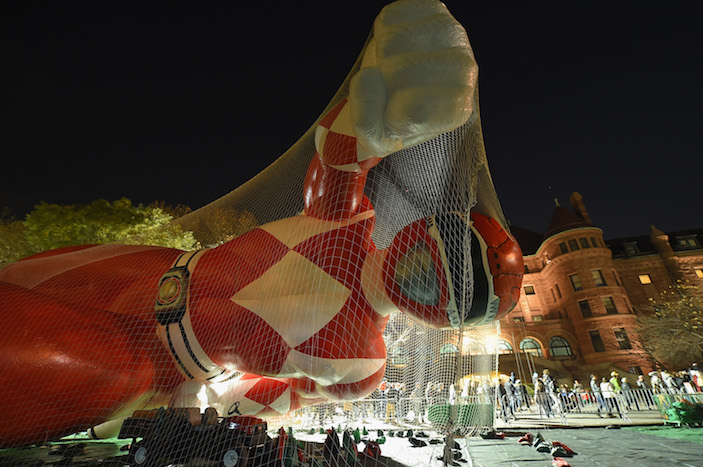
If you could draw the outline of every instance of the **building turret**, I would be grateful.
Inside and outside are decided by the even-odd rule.
[[[593,225],[579,192],[570,196],[570,203],[574,210],[556,203],[548,228],[537,251],[531,254],[523,251],[526,269],[523,281],[523,289],[517,308],[500,322],[506,339],[510,336],[518,348],[552,360],[566,367],[574,367],[607,364],[626,370],[639,371],[651,366],[646,358],[634,358],[633,353],[644,354],[636,333],[637,319],[612,257],[612,253],[605,243],[602,230]]]

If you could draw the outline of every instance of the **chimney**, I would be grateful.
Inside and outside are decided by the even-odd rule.
[[[650,229],[649,239],[655,247],[661,258],[672,279],[675,281],[683,279],[682,272],[676,260],[675,253],[669,241],[669,236],[651,224]]]
[[[569,199],[571,205],[575,213],[580,217],[590,224],[594,225],[593,224],[583,202],[582,196],[577,192],[573,192]]]

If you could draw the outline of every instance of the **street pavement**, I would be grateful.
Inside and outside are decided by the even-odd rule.
[[[533,413],[518,413],[517,418],[506,423],[500,419],[496,429],[506,434],[505,439],[483,439],[477,436],[459,440],[470,467],[497,466],[526,467],[550,466],[553,458],[549,453],[538,452],[534,447],[518,444],[518,438],[528,432],[542,435],[547,442],[561,442],[576,452],[575,456],[565,459],[572,467],[585,466],[658,466],[703,466],[703,427],[696,428],[665,426],[659,411],[628,412],[626,419],[601,417],[594,413],[567,413],[565,417],[541,418]],[[668,438],[652,434],[668,430],[689,430],[684,434],[692,434],[699,442]],[[648,431],[639,431],[637,427]]]
[[[548,428],[531,431],[541,434],[547,442],[552,443],[556,441],[563,443],[577,453],[574,457],[564,458],[572,467],[585,466],[604,466],[608,467],[649,466],[655,467],[672,466],[699,467],[703,466],[703,444],[697,442],[666,438],[626,428],[577,428]],[[538,452],[534,447],[519,444],[516,435],[500,439],[485,439],[473,437],[460,440],[460,444],[470,467],[510,466],[515,467],[533,467],[550,466],[553,458],[549,453]],[[703,430],[703,428],[686,428],[666,427],[667,430]]]
[[[564,417],[540,418],[537,413],[517,412],[517,418],[506,423],[500,419],[496,428],[507,436],[502,439],[484,439],[478,435],[455,439],[460,446],[463,462],[455,465],[474,467],[508,466],[513,467],[551,467],[553,457],[548,453],[538,452],[535,448],[518,444],[518,439],[526,433],[539,434],[549,443],[560,441],[578,454],[565,460],[573,467],[586,466],[624,467],[635,466],[668,466],[703,467],[703,427],[696,428],[665,426],[659,411],[646,411],[628,412],[628,418],[601,418],[595,413],[567,413]],[[383,459],[364,464],[380,467],[401,466],[443,466],[444,462],[439,459],[443,452],[443,444],[414,448],[408,439],[389,434],[386,443],[381,446]],[[115,440],[97,441],[75,438],[74,443],[85,442],[85,454],[74,458],[72,465],[114,467],[124,465],[125,454]],[[59,464],[64,460],[50,454],[50,448],[41,447],[22,450],[0,450],[0,466],[30,466]],[[325,436],[318,434],[308,435],[301,429],[296,435],[297,439],[316,442],[321,446]],[[374,435],[376,429],[395,430],[396,426],[384,423],[377,424],[367,424]],[[663,432],[669,435],[690,435],[687,440],[662,437]],[[441,434],[425,427],[430,437],[441,439]]]

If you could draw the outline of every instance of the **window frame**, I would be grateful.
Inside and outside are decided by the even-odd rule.
[[[622,284],[615,270],[613,270],[613,276],[617,285],[617,286],[621,287],[622,285]]]
[[[455,344],[450,342],[446,342],[440,346],[440,355],[459,355],[460,353],[459,347]]]
[[[625,250],[625,254],[628,256],[634,256],[640,254],[639,248],[638,246],[638,242],[634,241],[632,242],[627,242],[623,243],[623,247]]]
[[[542,347],[539,342],[535,339],[530,337],[526,337],[520,341],[519,346],[519,350],[525,353],[535,353],[538,357],[542,358],[544,356],[543,352]],[[525,350],[525,344],[526,342],[530,343],[534,342],[537,347],[531,347],[527,350]]]
[[[505,355],[514,354],[514,350],[511,344],[507,341],[503,339],[500,339],[496,347],[498,354]]]
[[[607,296],[605,297],[600,297],[601,301],[603,304],[606,311],[606,314],[610,315],[619,314],[617,307],[614,300],[611,296]],[[608,307],[607,301],[609,301],[612,307]]]
[[[614,334],[619,346],[619,350],[632,350],[632,343],[626,330],[623,326],[619,328],[613,328]]]
[[[590,303],[588,299],[583,299],[585,300],[580,300],[577,302],[579,306],[579,309],[583,318],[588,318],[593,317],[592,307],[591,309],[590,304]],[[588,314],[584,313],[585,308],[588,310]],[[584,306],[585,303],[585,307]]]
[[[390,354],[390,362],[391,366],[398,367],[405,367],[410,364],[410,354],[404,347],[400,346],[393,349]]]
[[[578,273],[575,273],[568,276],[571,282],[572,287],[574,291],[579,291],[583,290],[583,284],[579,277]],[[578,286],[577,287],[576,282],[578,282]],[[575,280],[573,279],[576,278]]]
[[[603,287],[607,286],[607,282],[605,280],[602,270],[598,269],[594,269],[596,270],[591,270],[591,274],[597,288],[598,287]]]
[[[676,238],[678,243],[681,248],[686,249],[695,249],[700,248],[700,244],[697,239],[696,235],[687,235],[685,236],[677,236]]]
[[[572,347],[567,339],[561,336],[554,336],[550,338],[549,345],[549,352],[550,356],[555,357],[569,357],[573,356]],[[566,349],[566,354],[557,355],[554,351],[554,349]],[[552,344],[557,341],[566,345],[556,346]]]
[[[643,274],[638,274],[638,278],[640,282],[640,284],[645,285],[652,284],[652,280],[650,274],[645,273]]]
[[[593,348],[594,348],[594,352],[598,352],[598,353],[606,351],[604,343],[600,334],[598,330],[590,330],[589,334]]]

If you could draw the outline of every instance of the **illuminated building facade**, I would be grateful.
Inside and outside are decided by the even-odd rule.
[[[570,198],[571,209],[556,205],[547,233],[542,235],[515,227],[510,227],[524,252],[525,274],[519,304],[502,321],[499,346],[501,374],[513,371],[530,381],[528,374],[548,368],[564,383],[578,379],[585,384],[591,371],[602,377],[617,369],[622,374],[647,374],[655,363],[642,347],[636,331],[637,315],[651,310],[651,300],[681,279],[703,285],[703,228],[666,234],[652,226],[649,235],[609,240],[604,238],[602,230],[593,225],[580,195],[574,192]]]

